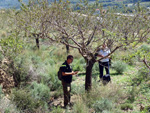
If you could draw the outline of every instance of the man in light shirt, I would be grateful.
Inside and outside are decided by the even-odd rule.
[[[99,61],[99,66],[100,76],[100,80],[102,80],[103,76],[103,72],[104,68],[105,68],[107,76],[108,75],[110,75],[109,68],[109,60],[110,56],[108,57],[107,57]],[[110,49],[108,48],[106,43],[104,43],[102,47],[98,53],[98,55],[97,56],[101,58],[105,57],[106,56],[110,53]]]

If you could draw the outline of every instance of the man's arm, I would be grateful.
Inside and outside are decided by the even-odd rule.
[[[100,57],[105,57],[103,55],[99,54],[99,55],[96,56]]]
[[[98,53],[97,56],[98,57],[105,57],[101,54],[100,50],[99,52],[96,53]]]
[[[74,75],[78,73],[78,71],[74,72],[74,71],[70,72],[62,72],[62,74],[63,76]]]

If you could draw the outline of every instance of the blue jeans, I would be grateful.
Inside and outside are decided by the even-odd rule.
[[[103,76],[103,71],[105,67],[106,73],[106,74],[110,74],[109,71],[109,62],[99,62],[99,66],[100,78],[104,77]]]

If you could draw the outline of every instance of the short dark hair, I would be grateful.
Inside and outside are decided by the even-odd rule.
[[[67,58],[67,60],[73,58],[73,56],[72,55],[68,55]]]

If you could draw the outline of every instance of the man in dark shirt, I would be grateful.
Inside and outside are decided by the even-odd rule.
[[[71,99],[70,95],[71,89],[72,75],[74,75],[78,73],[79,72],[76,72],[72,71],[72,69],[70,65],[73,61],[73,56],[72,55],[68,55],[67,58],[67,60],[63,63],[61,67],[62,73],[62,83],[64,95],[64,107],[66,107],[69,103],[70,105],[70,97]]]

